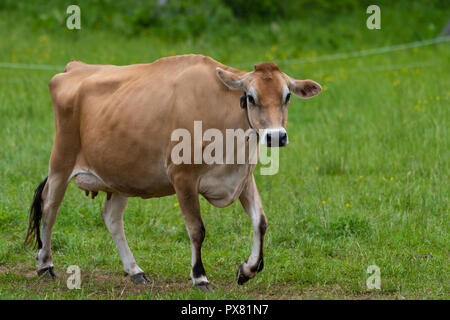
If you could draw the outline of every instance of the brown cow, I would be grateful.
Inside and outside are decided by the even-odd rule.
[[[55,137],[51,156],[48,176],[36,190],[30,213],[30,222],[26,242],[35,236],[38,246],[38,275],[55,278],[51,249],[51,234],[58,210],[69,182],[74,178],[78,187],[95,196],[100,190],[108,193],[101,215],[119,251],[125,272],[137,283],[144,283],[148,281],[143,271],[137,264],[129,248],[124,234],[123,215],[128,197],[152,198],[176,194],[183,214],[192,246],[191,279],[202,290],[210,288],[201,259],[201,246],[206,233],[200,213],[199,193],[217,207],[225,207],[239,198],[244,209],[252,220],[254,239],[251,256],[238,267],[237,282],[241,284],[254,277],[263,267],[263,242],[266,229],[266,219],[253,175],[255,164],[247,162],[243,164],[174,164],[171,153],[176,143],[170,138],[175,129],[182,128],[192,133],[194,121],[202,121],[203,129],[215,128],[224,133],[226,129],[263,130],[259,140],[269,146],[282,146],[288,144],[286,126],[290,92],[302,98],[312,97],[321,91],[320,85],[311,80],[295,80],[284,74],[275,63],[261,63],[251,72],[245,72],[223,65],[209,57],[198,55],[185,55],[159,59],[153,63],[125,66],[91,65],[76,61],[70,62],[62,73],[53,76],[49,85],[55,120]],[[42,219],[42,241],[40,234],[40,220]]]

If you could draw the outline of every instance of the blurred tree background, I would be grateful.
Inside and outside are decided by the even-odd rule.
[[[375,34],[364,27],[367,18],[366,9],[374,1],[366,0],[342,0],[338,1],[310,0],[281,1],[277,0],[135,0],[38,0],[34,1],[2,0],[0,4],[0,11],[13,18],[15,29],[19,23],[35,30],[56,33],[61,32],[69,35],[71,31],[60,27],[65,25],[66,9],[71,3],[81,7],[82,29],[102,31],[128,37],[140,35],[157,35],[162,38],[172,41],[184,40],[201,41],[221,40],[225,37],[236,37],[242,41],[281,41],[287,38],[312,45],[317,44],[321,47],[336,49],[366,38],[370,41],[376,41]],[[382,8],[383,41],[387,43],[393,42],[418,40],[435,36],[444,28],[449,16],[450,1],[446,0],[427,0],[417,1],[399,0],[395,1],[379,0],[376,4]],[[323,27],[332,25],[333,29]],[[402,19],[397,18],[400,13]]]

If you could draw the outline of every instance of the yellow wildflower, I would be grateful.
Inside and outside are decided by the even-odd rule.
[[[330,81],[333,80],[333,76],[331,75],[327,76],[324,78],[324,81],[325,83]]]
[[[265,53],[267,54],[265,55],[268,60],[273,60],[274,58],[271,53],[267,52],[269,53]]]

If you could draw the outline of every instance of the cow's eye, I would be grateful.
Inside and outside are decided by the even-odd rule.
[[[285,104],[288,104],[289,103],[291,94],[289,93],[286,95]]]
[[[253,105],[255,105],[255,101],[253,97],[254,96],[248,95],[248,101]]]

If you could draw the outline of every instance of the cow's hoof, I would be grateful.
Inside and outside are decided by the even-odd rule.
[[[210,292],[214,290],[214,288],[212,284],[207,281],[203,281],[195,285],[195,287],[196,287],[202,292]]]
[[[131,276],[132,281],[136,284],[145,284],[150,282],[146,276],[145,273],[142,272]]]
[[[38,276],[41,277],[48,279],[53,279],[57,278],[57,276],[54,270],[54,267],[52,266],[48,267],[42,269],[39,269],[37,272]]]
[[[246,282],[251,279],[249,276],[245,275],[243,267],[243,264],[241,264],[238,269],[237,272],[236,279],[237,277],[237,283],[240,285],[244,284]]]

